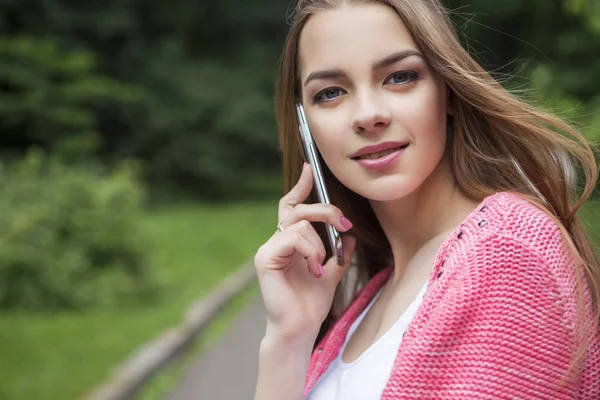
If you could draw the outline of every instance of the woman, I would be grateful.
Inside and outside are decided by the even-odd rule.
[[[279,228],[254,257],[267,317],[266,334],[261,344],[256,399],[554,399],[600,399],[600,337],[598,333],[600,264],[575,212],[591,194],[598,176],[593,152],[581,135],[561,120],[525,104],[506,91],[462,49],[440,0],[352,1],[348,0],[300,0],[283,53],[276,100],[287,193],[279,204]],[[302,102],[320,153],[333,206],[313,203],[311,168],[303,163],[293,104]],[[340,267],[327,247],[323,221],[342,231],[346,263]]]

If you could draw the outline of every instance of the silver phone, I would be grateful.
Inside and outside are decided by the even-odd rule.
[[[309,127],[307,121],[303,107],[300,103],[296,103],[296,108],[299,124],[299,131],[304,151],[306,161],[311,165],[313,171],[314,185],[315,191],[318,197],[319,202],[327,204],[331,204],[330,202],[318,156],[318,151],[315,144]],[[343,248],[341,238],[338,231],[331,225],[326,222],[326,229],[332,252],[336,256],[338,265],[343,265]]]

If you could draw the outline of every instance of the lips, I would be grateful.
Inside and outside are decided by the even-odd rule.
[[[385,154],[380,156],[381,153],[371,155],[371,158],[359,158],[354,161],[359,165],[364,168],[370,171],[375,172],[381,172],[390,168],[400,159],[405,150],[408,145],[404,145],[406,146],[399,147],[395,149],[391,149],[383,152]],[[368,157],[366,154],[361,157]]]
[[[398,150],[405,148],[408,145],[403,145],[405,146],[401,146],[386,150],[379,152],[366,154],[355,158],[356,160],[361,159],[372,159],[379,158],[392,153]]]
[[[368,146],[364,147],[352,155],[351,158],[355,160],[366,159],[374,159],[382,157],[390,154],[394,152],[407,147],[409,143],[401,142],[385,142],[380,144],[372,146]]]

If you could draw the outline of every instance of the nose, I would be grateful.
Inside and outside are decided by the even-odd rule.
[[[391,111],[384,105],[382,101],[377,99],[376,96],[370,95],[372,96],[362,96],[357,99],[357,105],[351,122],[352,128],[356,133],[376,133],[386,128],[391,123]]]

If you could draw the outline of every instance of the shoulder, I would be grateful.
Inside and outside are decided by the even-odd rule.
[[[536,204],[518,193],[512,192],[501,192],[489,197],[484,212],[490,223],[490,227],[485,238],[483,245],[502,252],[505,244],[513,243],[520,248],[524,248],[538,255],[541,259],[546,260],[550,258],[566,256],[567,249],[565,241],[566,237],[562,233],[560,222],[540,205]]]
[[[533,201],[517,193],[505,191],[493,194],[484,199],[478,208],[471,213],[463,222],[448,245],[448,252],[444,254],[444,259],[451,262],[447,266],[461,275],[468,274],[482,275],[481,280],[496,272],[507,273],[506,269],[499,271],[503,262],[511,263],[510,273],[514,276],[518,275],[521,266],[529,271],[549,275],[562,275],[570,268],[569,262],[571,253],[567,235],[563,235],[561,226],[554,216]]]
[[[572,289],[575,285],[575,264],[567,240],[567,235],[563,235],[560,223],[548,212],[519,194],[512,192],[500,192],[489,197],[485,202],[484,210],[478,214],[478,218],[486,224],[471,222],[466,230],[471,230],[472,245],[455,255],[456,280],[453,284],[465,285],[485,296],[491,289],[496,293],[519,297],[540,296],[542,292],[564,298],[573,298]],[[477,233],[472,232],[477,228]]]
[[[491,317],[495,322],[502,321],[503,326],[519,327],[528,326],[533,320],[538,326],[566,331],[562,325],[573,318],[567,311],[572,309],[574,298],[574,266],[565,255],[565,248],[562,241],[560,227],[549,214],[528,200],[515,193],[501,192],[491,196],[484,201],[484,209],[476,214],[476,218],[468,218],[463,228],[464,234],[449,252],[445,270],[437,284],[436,294],[448,309],[460,310],[458,320],[470,320],[475,324],[485,324]]]

